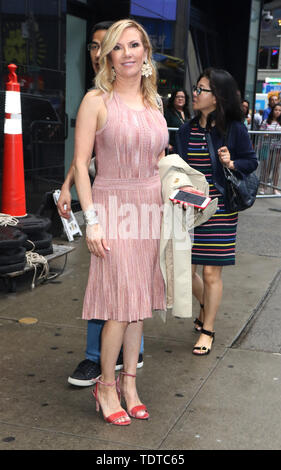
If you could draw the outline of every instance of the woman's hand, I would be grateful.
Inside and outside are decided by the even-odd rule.
[[[227,168],[232,169],[234,169],[234,164],[231,158],[228,148],[225,146],[222,147],[218,149],[218,154],[221,164]]]
[[[111,251],[104,237],[103,231],[99,223],[96,224],[90,225],[86,225],[86,240],[89,251],[96,256],[104,258],[106,256],[106,252],[107,252]]]
[[[57,203],[57,207],[59,215],[64,218],[69,219],[70,215],[71,207],[71,194],[69,189],[62,187],[60,195]]]
[[[179,188],[179,190],[188,192],[204,196],[204,192],[198,190],[191,186],[186,186]]]

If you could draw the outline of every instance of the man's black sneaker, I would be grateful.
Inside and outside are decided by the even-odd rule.
[[[143,354],[139,354],[138,362],[137,365],[137,369],[142,368],[143,366]]]
[[[120,354],[119,354],[115,368],[116,371],[121,370],[123,367],[123,354],[121,351]],[[143,367],[143,356],[144,355],[140,354],[139,355],[137,366],[137,370],[138,369],[142,367]]]
[[[77,386],[83,387],[90,386],[94,384],[101,373],[100,365],[88,359],[86,359],[80,362],[75,370],[72,375],[68,377],[68,383]]]

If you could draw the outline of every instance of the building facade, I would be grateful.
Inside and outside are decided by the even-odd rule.
[[[281,55],[280,51],[281,47],[281,0],[276,0],[265,3],[261,22],[260,39],[258,54],[258,64],[257,85],[256,89],[257,95],[256,107],[259,108],[267,105],[268,96],[273,93],[281,96]]]
[[[86,46],[91,25],[101,21],[131,17],[140,22],[148,32],[152,42],[159,76],[158,89],[163,98],[168,97],[172,91],[184,87],[191,96],[191,88],[204,68],[211,66],[224,68],[235,76],[243,97],[247,89],[250,94],[254,92],[256,63],[251,61],[252,73],[249,72],[249,38],[253,13],[260,19],[262,0],[238,0],[231,2],[220,0],[205,2],[198,0],[148,0],[136,1],[130,0],[64,0],[0,0],[0,24],[1,32],[0,55],[0,187],[2,178],[3,133],[5,86],[8,71],[7,65],[12,62],[18,66],[18,74],[21,85],[23,124],[24,158],[27,204],[27,212],[36,212],[46,192],[60,188],[73,156],[75,120],[79,104],[87,89],[92,86],[93,74]],[[257,57],[258,28],[252,30],[251,57]],[[75,190],[72,195],[75,201]]]

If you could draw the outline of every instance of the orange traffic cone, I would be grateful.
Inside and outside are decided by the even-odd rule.
[[[23,152],[22,129],[21,107],[20,94],[20,88],[15,71],[18,67],[13,64],[8,65],[9,72],[9,80],[6,84],[5,113],[4,136],[3,171],[2,198],[2,213],[9,214],[16,217],[22,217],[26,215],[26,205],[25,190],[24,169]]]

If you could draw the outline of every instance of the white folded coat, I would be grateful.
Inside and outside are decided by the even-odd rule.
[[[209,186],[204,175],[191,167],[177,154],[171,154],[161,159],[158,164],[161,181],[164,206],[161,228],[160,251],[160,267],[165,283],[167,308],[172,309],[172,314],[177,317],[188,318],[192,316],[192,280],[191,259],[192,235],[189,231],[195,227],[204,223],[216,212],[218,202],[217,198],[211,201],[209,205],[203,211],[193,210],[194,209],[183,210],[181,206],[173,204],[169,198],[174,191],[184,186],[191,186],[209,196]],[[166,312],[160,312],[162,320],[166,321]]]

